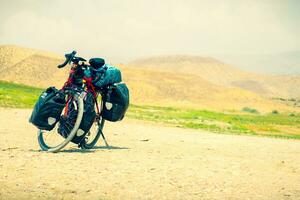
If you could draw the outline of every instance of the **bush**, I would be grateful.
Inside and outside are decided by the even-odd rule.
[[[247,107],[244,107],[242,110],[242,111],[254,114],[258,114],[259,112],[255,109]]]
[[[284,101],[285,101],[287,100],[283,98],[279,98],[279,100]]]
[[[280,113],[276,110],[274,110],[273,109],[272,114],[278,114]]]
[[[289,115],[290,117],[294,117],[297,116],[293,113],[290,113]]]

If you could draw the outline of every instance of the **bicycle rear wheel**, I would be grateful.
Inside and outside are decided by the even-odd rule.
[[[81,122],[83,114],[84,106],[83,99],[80,95],[74,94],[76,95],[69,94],[70,100],[68,104],[72,103],[75,107],[74,112],[78,112],[76,114],[76,119],[74,124],[68,124],[69,132],[69,133],[67,137],[62,137],[58,132],[58,128],[60,125],[60,123],[65,123],[61,120],[59,121],[54,128],[50,131],[40,130],[39,128],[38,133],[38,142],[40,146],[43,151],[53,152],[57,152],[66,146],[72,139],[75,135],[76,134]],[[66,109],[68,108],[64,108],[64,110]]]
[[[105,120],[101,117],[101,119],[99,119],[95,120],[95,121],[87,134],[85,140],[80,146],[83,149],[91,149],[95,146],[99,139],[102,134],[102,138],[103,136],[103,131],[102,133],[103,129]],[[107,147],[108,145],[105,140],[105,137],[104,140]]]

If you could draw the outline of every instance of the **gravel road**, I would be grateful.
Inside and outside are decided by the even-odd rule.
[[[183,129],[128,119],[118,123],[106,123],[105,132],[110,148],[104,147],[102,140],[92,151],[83,151],[78,149],[73,145],[68,145],[62,152],[53,154],[39,151],[36,136],[36,130],[28,121],[31,110],[7,109],[1,108],[0,113],[0,199],[119,199],[209,199],[300,199],[300,141],[271,138],[217,134],[194,130]]]

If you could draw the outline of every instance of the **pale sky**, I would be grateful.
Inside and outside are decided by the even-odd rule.
[[[230,54],[236,55],[265,54],[271,54],[283,52],[300,51],[300,1],[294,0],[180,0],[81,0],[0,0],[0,44],[13,44],[61,53],[76,49],[82,56],[98,56],[107,57],[115,61],[124,62],[136,58],[154,55],[187,54],[205,56],[225,55]]]

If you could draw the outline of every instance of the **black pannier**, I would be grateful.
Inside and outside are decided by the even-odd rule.
[[[119,69],[113,66],[107,65],[106,63],[105,67],[102,68],[105,70],[101,70],[101,72],[95,76],[101,76],[97,78],[99,80],[95,82],[94,85],[97,88],[101,88],[108,85],[112,85],[113,84],[122,82],[122,78],[121,73]]]
[[[82,120],[76,134],[71,141],[76,144],[78,144],[83,140],[85,136],[89,131],[91,127],[95,120],[96,115],[93,96],[91,93],[87,93],[87,94],[84,100],[84,111],[83,115]],[[59,126],[58,131],[59,134],[66,138],[70,133],[75,124],[78,112],[72,102],[68,105],[68,111],[67,116],[62,116]]]
[[[61,113],[66,104],[65,99],[65,95],[63,92],[58,90],[54,87],[49,87],[48,89],[41,94],[38,100],[35,105],[29,121],[33,124],[38,128],[44,130],[48,130],[48,131],[52,130],[57,122],[59,121]]]
[[[109,121],[115,122],[118,121],[122,120],[126,112],[129,105],[129,91],[125,83],[120,83],[112,86],[112,89],[105,95],[103,100],[104,102],[102,113],[103,118]]]

